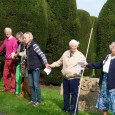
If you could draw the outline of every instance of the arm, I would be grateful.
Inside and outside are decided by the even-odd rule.
[[[36,44],[34,44],[33,47],[35,52],[40,56],[44,63],[44,64],[48,64],[48,62],[45,55],[44,54],[41,50],[39,46]]]
[[[13,52],[11,53],[16,53],[18,46],[16,39],[13,44]]]
[[[16,40],[15,40],[12,47],[13,47],[13,50],[11,54],[11,58],[14,59],[16,57],[14,57],[16,52],[17,52],[18,45]]]
[[[89,63],[88,64],[86,67],[90,69],[99,69],[103,67],[103,61],[99,61],[101,62]]]
[[[58,67],[62,65],[63,63],[63,55],[58,61],[54,62],[49,66],[51,67]]]
[[[5,48],[5,40],[2,45],[0,47],[0,52],[2,52]]]

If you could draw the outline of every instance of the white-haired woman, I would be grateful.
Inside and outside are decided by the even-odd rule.
[[[40,105],[41,101],[41,91],[39,83],[40,71],[40,70],[42,66],[42,60],[47,68],[48,67],[48,63],[46,57],[42,51],[41,50],[39,46],[36,42],[33,41],[33,36],[31,32],[28,32],[24,33],[24,38],[25,42],[27,45],[27,64],[28,74],[29,84],[31,96],[31,101],[28,103],[34,105],[35,107]]]
[[[102,61],[94,63],[90,63],[86,65],[83,66],[91,69],[95,69],[93,68],[98,69],[103,68],[102,73],[100,77],[100,83],[99,81],[100,87],[100,91],[98,97],[96,106],[98,109],[103,111],[103,115],[107,115],[108,114],[108,110],[111,110],[113,113],[115,115],[115,42],[112,42],[110,46],[109,46],[111,53],[106,56]]]
[[[86,59],[84,55],[79,51],[78,51],[77,47],[78,49],[79,42],[73,39],[69,43],[70,49],[64,52],[61,58],[57,61],[51,64],[50,67],[58,67],[62,65],[63,65],[62,71],[63,77],[63,87],[64,91],[63,94],[64,102],[64,106],[62,110],[65,112],[70,112],[70,114],[74,114],[76,103],[78,92],[79,81],[80,79],[81,74],[81,70],[79,70],[76,66],[78,62],[86,62]],[[70,98],[71,96],[71,100]],[[77,111],[78,113],[78,110]]]

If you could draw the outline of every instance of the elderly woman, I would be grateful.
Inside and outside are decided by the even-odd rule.
[[[90,63],[86,65],[84,65],[84,67],[86,66],[88,68],[92,68],[90,69],[97,68],[95,69],[103,68],[103,69],[100,79],[100,87],[101,85],[100,91],[98,97],[96,106],[98,109],[103,111],[103,115],[107,115],[108,113],[109,108],[114,114],[115,115],[115,42],[112,42],[110,46],[109,46],[111,53],[112,54],[108,54],[102,61],[94,63]]]
[[[40,105],[41,101],[41,91],[39,83],[40,71],[40,70],[42,66],[42,60],[47,68],[48,66],[49,65],[45,55],[44,54],[41,50],[38,44],[33,41],[33,36],[31,32],[27,32],[25,33],[24,34],[24,38],[25,42],[27,45],[27,64],[28,74],[29,84],[31,96],[31,101],[28,103],[31,104],[36,107]]]
[[[79,51],[78,51],[77,47],[78,49],[79,42],[73,39],[69,42],[70,50],[65,51],[62,56],[59,60],[51,64],[50,67],[58,67],[62,65],[63,65],[62,73],[63,75],[63,87],[64,91],[63,94],[64,102],[64,106],[62,110],[62,111],[66,112],[70,112],[70,114],[74,114],[75,109],[76,105],[77,96],[78,94],[78,90],[79,82],[81,74],[81,70],[79,70],[76,66],[78,62],[85,62],[86,60],[85,56]],[[77,111],[78,113],[78,108]],[[71,96],[71,99],[70,98]],[[70,102],[71,101],[71,104]]]

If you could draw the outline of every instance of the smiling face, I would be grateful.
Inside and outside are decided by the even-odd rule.
[[[75,52],[77,49],[77,45],[75,44],[71,44],[70,46],[70,50],[73,52]]]

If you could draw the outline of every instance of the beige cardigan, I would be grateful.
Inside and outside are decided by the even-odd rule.
[[[63,76],[67,79],[69,79],[80,78],[81,74],[81,70],[78,70],[76,66],[77,64],[77,62],[86,62],[86,58],[85,57],[81,52],[77,50],[73,55],[74,56],[70,57],[70,50],[68,50],[64,52],[61,58],[57,61],[51,64],[51,67],[58,67],[62,65],[63,65],[62,72]]]

